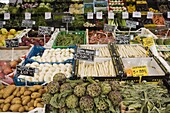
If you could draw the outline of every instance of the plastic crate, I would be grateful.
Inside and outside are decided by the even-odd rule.
[[[86,32],[84,31],[68,31],[68,34],[74,34],[79,35],[83,37],[83,43],[80,44],[86,44]],[[67,47],[67,46],[67,45],[61,46],[59,45],[57,45],[57,41],[58,35],[62,35],[66,34],[66,31],[60,31],[55,40],[53,44],[52,48],[63,47]],[[71,46],[73,45],[68,45],[68,46]],[[76,43],[77,44],[72,44],[74,45],[78,44]]]
[[[39,82],[35,82],[25,81],[24,79],[20,78],[18,78],[18,74],[15,73],[14,78],[13,79],[16,86],[29,86],[38,85],[42,85],[46,83],[45,81]],[[72,76],[68,79],[72,79],[73,80],[75,76],[74,77],[75,69],[75,61],[71,62],[67,62],[57,63],[58,62],[54,63],[47,63],[50,64],[64,64],[68,63],[72,64],[72,74],[71,72]],[[26,59],[21,65],[24,66],[29,63],[30,63],[30,64],[34,62],[34,61]],[[46,64],[44,63],[38,63],[41,64]]]
[[[55,62],[39,62],[35,60],[31,59],[31,57],[35,56],[39,56],[37,55],[42,56],[44,52],[44,51],[47,49],[41,46],[34,46],[30,51],[26,58],[27,59],[28,59],[35,62],[42,63],[57,63]],[[54,49],[61,48],[59,49],[64,49],[71,48],[75,50],[75,53],[72,54],[75,54],[76,52],[77,46],[73,46],[61,47],[57,46],[59,47],[55,47]],[[66,59],[68,60],[64,61],[65,62],[73,62],[74,59]]]

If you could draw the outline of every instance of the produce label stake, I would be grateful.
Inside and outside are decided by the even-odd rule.
[[[14,61],[14,48],[12,48],[12,56],[11,61]]]
[[[46,45],[46,35],[44,33],[44,45]]]

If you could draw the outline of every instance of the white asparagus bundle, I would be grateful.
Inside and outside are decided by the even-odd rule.
[[[83,62],[79,62],[78,72],[78,76],[83,77],[91,76],[96,77],[103,77],[112,76],[116,76],[116,74],[113,64],[111,60],[107,61],[99,62],[89,63]]]
[[[98,50],[99,52],[99,57],[98,55],[99,58],[104,57],[110,57],[110,53],[108,47],[107,46],[103,47],[97,47],[88,46],[84,47],[81,47],[81,48],[94,50]]]
[[[118,48],[117,48],[119,55],[123,58],[127,58],[136,57],[137,58],[142,57],[146,57],[146,50],[142,47],[139,45],[132,45],[134,46],[130,45],[117,45]]]

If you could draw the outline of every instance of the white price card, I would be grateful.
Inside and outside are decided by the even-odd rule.
[[[108,12],[108,19],[114,19],[115,15],[114,12]]]
[[[122,19],[128,19],[129,17],[129,13],[127,12],[122,12]]]
[[[87,19],[93,19],[93,13],[92,12],[88,12],[87,15]]]
[[[132,17],[139,18],[141,18],[141,12],[133,12],[133,13]]]
[[[101,12],[96,12],[96,19],[102,19],[103,17],[103,13]]]
[[[167,18],[170,18],[170,12],[167,12]]]
[[[153,14],[155,13],[152,12],[147,12],[147,19],[152,19],[153,18]]]
[[[4,20],[9,20],[10,18],[10,13],[4,13]]]
[[[25,14],[25,20],[30,20],[31,18],[31,13],[27,12]]]
[[[45,19],[51,19],[51,12],[45,12]]]

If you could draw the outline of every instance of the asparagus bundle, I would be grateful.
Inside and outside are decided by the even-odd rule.
[[[101,77],[104,76],[104,77],[109,76],[116,76],[115,70],[111,60],[107,61],[99,62],[91,63],[83,62],[79,62],[78,74],[80,77],[95,76]]]
[[[117,46],[118,48],[117,49],[120,56],[124,58],[135,57],[146,57],[146,50],[142,47],[139,45],[132,45],[134,46],[128,45],[119,45]]]
[[[87,46],[85,47],[81,47],[81,48],[94,50],[98,50],[100,52],[98,57],[100,58],[103,57],[110,57],[110,53],[108,47],[107,46],[101,47],[97,47]]]

